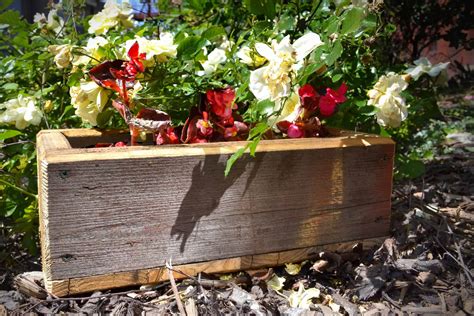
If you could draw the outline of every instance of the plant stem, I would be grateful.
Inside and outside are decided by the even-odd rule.
[[[0,183],[15,189],[19,191],[24,194],[34,198],[37,199],[37,195],[34,194],[29,192],[22,188],[8,182],[2,179],[0,179]]]

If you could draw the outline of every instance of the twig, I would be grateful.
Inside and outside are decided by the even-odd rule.
[[[179,294],[179,292],[177,288],[172,269],[171,259],[169,262],[166,262],[166,266],[168,269],[169,278],[172,290],[176,299],[177,304],[180,314],[185,316],[187,315],[186,313],[180,297]]]
[[[0,179],[0,183],[10,187],[19,191],[24,194],[34,198],[37,199],[37,195],[34,194],[29,192],[22,188],[8,182],[2,179]]]
[[[460,264],[470,283],[471,287],[474,287],[474,283],[471,275],[471,271],[467,268],[462,255],[461,249],[454,236],[454,234],[449,224],[445,218],[445,222],[450,234],[453,235],[453,242],[456,249],[456,250]]]

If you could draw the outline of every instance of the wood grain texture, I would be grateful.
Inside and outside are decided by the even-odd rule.
[[[278,140],[262,141],[257,150],[256,158],[245,156],[236,163],[228,178],[224,178],[225,163],[230,154],[243,146],[242,142],[215,144],[152,147],[142,146],[122,148],[65,148],[65,144],[57,144],[63,149],[45,146],[39,160],[41,219],[43,261],[47,283],[64,288],[64,280],[81,279],[120,273],[126,271],[147,271],[164,265],[165,260],[171,259],[177,265],[251,256],[255,266],[261,260],[274,262],[275,258],[255,256],[264,253],[281,253],[292,250],[388,235],[390,222],[390,201],[394,145],[391,140],[371,135],[341,132],[339,136],[317,139]],[[81,137],[82,130],[60,131],[68,138],[84,144],[96,139],[98,131],[88,131]],[[46,138],[59,132],[43,132]],[[128,277],[122,283],[131,282]]]
[[[173,275],[176,279],[180,279],[184,278],[188,275],[195,276],[200,273],[228,273],[246,270],[277,266],[285,263],[292,262],[296,263],[311,258],[321,251],[331,251],[341,253],[350,252],[354,244],[358,243],[362,243],[364,249],[369,249],[380,245],[386,237],[381,237],[362,240],[303,248],[276,253],[265,254],[216,260],[205,262],[180,265],[173,266],[175,271]],[[49,292],[61,297],[71,295],[105,289],[110,289],[127,286],[146,284],[155,284],[168,280],[168,274],[165,267],[156,267],[156,268],[128,271],[102,275],[60,280],[50,281],[46,283],[46,287]]]
[[[38,203],[40,211],[39,214],[39,232],[42,255],[42,265],[45,279],[51,279],[50,264],[49,257],[50,259],[49,231],[48,226],[49,221],[48,214],[49,214],[47,173],[48,163],[46,158],[48,154],[53,154],[58,151],[65,150],[72,148],[66,137],[61,133],[57,131],[47,131],[40,131],[37,135],[37,153],[38,161],[37,165],[38,183]]]

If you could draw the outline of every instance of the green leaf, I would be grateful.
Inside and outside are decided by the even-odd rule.
[[[305,67],[301,73],[301,77],[298,81],[301,86],[307,83],[308,77],[310,76],[324,65],[323,63],[319,62],[315,63],[312,63]]]
[[[269,19],[273,19],[275,17],[276,13],[276,2],[273,0],[244,0],[244,4],[247,9],[253,14],[258,16],[262,16],[262,15]]]
[[[256,125],[250,130],[248,139],[251,140],[255,138],[256,136],[260,136],[266,132],[269,128],[267,124],[263,122],[261,122]],[[274,102],[270,101],[271,102],[273,103]],[[261,102],[263,102],[262,100]]]
[[[221,36],[226,35],[225,29],[221,26],[214,26],[207,29],[207,30],[202,33],[202,38],[209,39],[207,40],[211,41]]]
[[[334,83],[339,81],[343,76],[343,74],[337,74],[333,76],[332,77],[332,82]]]
[[[426,169],[424,163],[420,160],[409,160],[405,162],[404,162],[400,165],[399,170],[400,174],[404,176],[412,179],[417,178],[423,175],[424,174]]]
[[[274,101],[268,100],[270,99],[266,99],[258,102],[255,106],[256,111],[260,114],[262,115],[265,114],[269,114],[273,112],[274,106],[275,105]]]
[[[179,57],[191,57],[198,53],[204,45],[206,43],[198,36],[189,36],[182,40],[177,49],[177,53]]]
[[[18,84],[16,83],[7,83],[3,85],[2,88],[6,90],[14,90],[18,89]]]
[[[365,15],[364,10],[363,8],[357,7],[353,7],[346,13],[344,19],[342,23],[341,32],[343,34],[347,34],[356,31],[361,25],[363,19]]]
[[[338,58],[341,57],[343,51],[343,47],[340,40],[337,40],[334,44],[332,48],[330,53],[326,56],[325,61],[326,65],[330,66],[333,65]]]
[[[377,15],[371,13],[363,20],[362,25],[368,30],[372,30],[376,28],[377,26]]]
[[[14,0],[2,0],[2,2],[0,4],[0,11],[5,9],[11,5],[13,1]]]
[[[15,137],[21,135],[23,135],[23,133],[16,130],[7,130],[1,133],[0,134],[0,140],[4,140]]]
[[[230,157],[229,158],[226,163],[225,174],[226,178],[227,177],[232,167],[237,160],[238,159],[244,154],[248,146],[248,145],[244,147],[239,149]]]
[[[80,80],[83,76],[84,75],[82,71],[76,71],[78,72],[74,72],[69,75],[68,81],[67,83],[69,87],[75,86],[75,85],[79,84]]]
[[[261,139],[262,138],[258,137],[251,142],[250,143],[248,146],[250,150],[250,154],[252,157],[256,157],[255,156],[256,149]]]
[[[187,0],[186,2],[189,6],[190,7],[195,10],[199,12],[202,12],[204,8],[205,2],[205,0]]]
[[[9,10],[0,14],[0,24],[7,24],[13,26],[15,26],[21,24],[21,17],[19,11]]]
[[[278,29],[282,31],[293,30],[295,25],[295,17],[293,16],[284,16],[286,17],[282,17],[280,21],[278,23]]]
[[[256,22],[253,26],[254,33],[257,34],[264,32],[273,27],[273,24],[267,21],[258,21],[260,22]]]
[[[106,110],[98,114],[97,119],[97,124],[99,128],[107,127],[106,126],[109,121],[114,113],[114,111],[110,109],[106,109]]]

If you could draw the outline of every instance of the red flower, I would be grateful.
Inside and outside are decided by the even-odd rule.
[[[323,116],[331,116],[335,112],[336,104],[342,103],[346,101],[345,93],[347,92],[347,87],[344,82],[336,91],[330,88],[326,88],[326,94],[323,96],[321,96],[319,104],[320,112]]]
[[[221,119],[229,119],[232,115],[232,110],[238,109],[234,102],[235,98],[235,91],[231,87],[227,87],[229,88],[218,90],[207,90],[206,95],[207,101],[211,108],[211,112],[217,116]]]
[[[301,106],[305,109],[310,112],[314,112],[317,108],[318,107],[319,95],[316,91],[311,85],[307,84],[306,84],[298,90],[299,96],[300,96]]]
[[[158,145],[169,144],[178,144],[180,143],[179,138],[176,133],[174,128],[172,127],[168,127],[167,129],[160,131],[161,132],[157,134],[156,141],[157,146]]]

